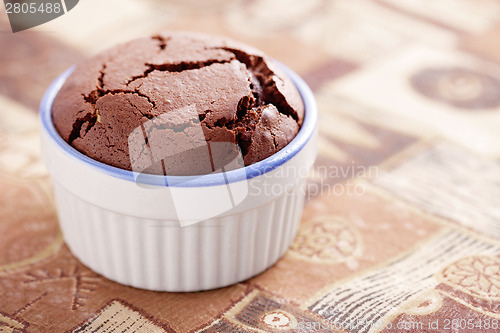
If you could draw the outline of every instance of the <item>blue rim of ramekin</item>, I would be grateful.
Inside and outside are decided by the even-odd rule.
[[[285,147],[268,158],[248,166],[221,173],[191,176],[170,176],[147,174],[141,174],[139,179],[137,173],[127,170],[111,166],[93,159],[81,153],[66,142],[59,134],[53,125],[51,110],[54,99],[67,78],[72,73],[74,66],[68,69],[52,82],[42,99],[40,107],[40,116],[43,129],[47,132],[50,137],[64,153],[104,173],[117,178],[149,185],[179,187],[200,187],[224,185],[257,177],[273,170],[285,163],[301,151],[314,134],[317,123],[318,114],[316,102],[313,93],[301,77],[284,65],[277,62],[282,71],[292,80],[301,95],[305,110],[304,121],[296,137]]]

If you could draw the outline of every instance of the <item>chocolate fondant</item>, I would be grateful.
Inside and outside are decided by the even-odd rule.
[[[192,151],[191,155],[179,154],[161,163],[152,163],[147,173],[174,175],[192,175],[209,173],[223,165],[224,156],[229,156],[233,150],[223,145],[224,149],[213,149],[210,156],[220,155],[216,162],[210,161],[211,169],[194,157],[203,155],[196,152],[193,138],[199,129],[208,143],[230,143],[239,148],[245,165],[253,164],[272,155],[287,145],[299,131],[304,115],[304,108],[301,97],[290,79],[286,77],[272,60],[259,51],[246,45],[221,37],[185,32],[167,32],[148,38],[138,39],[112,48],[77,65],[60,90],[54,102],[52,110],[54,124],[61,137],[79,151],[92,158],[115,167],[132,170],[131,153],[134,147],[129,147],[129,136],[135,129],[162,128],[160,132],[148,136],[157,138],[158,147],[172,145],[179,151]],[[162,118],[161,126],[154,119]],[[194,120],[192,111],[198,116]]]

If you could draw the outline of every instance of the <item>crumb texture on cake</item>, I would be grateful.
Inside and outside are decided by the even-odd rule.
[[[245,165],[249,165],[271,156],[289,143],[299,131],[304,115],[304,107],[300,95],[289,78],[285,76],[272,60],[261,52],[244,44],[220,37],[184,32],[167,32],[148,38],[138,39],[112,48],[77,65],[55,98],[52,110],[54,125],[63,139],[85,155],[107,164],[132,171],[129,152],[128,139],[133,130],[160,116],[168,119],[170,138],[175,137],[174,145],[189,146],[190,132],[201,125],[206,142],[230,142],[238,145]],[[189,158],[184,157],[149,169],[148,173],[176,175],[201,174],[210,172],[194,160],[189,164]],[[188,106],[194,107],[199,118],[195,120],[179,111]]]

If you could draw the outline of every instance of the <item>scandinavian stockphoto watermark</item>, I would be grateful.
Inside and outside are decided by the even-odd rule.
[[[12,31],[13,33],[32,28],[53,20],[65,14],[75,7],[80,0],[4,0],[5,9],[8,16]]]
[[[419,332],[423,331],[428,332],[475,332],[483,330],[497,332],[500,328],[500,320],[495,318],[483,318],[475,317],[451,318],[443,317],[426,320],[396,320],[398,321],[379,319],[368,320],[360,318],[348,321],[343,321],[337,318],[342,317],[347,311],[347,309],[334,309],[324,312],[320,315],[324,315],[336,317],[336,319],[309,320],[301,320],[289,315],[279,322],[284,328],[305,331],[316,332],[320,330],[343,331],[357,332],[361,331],[366,332],[379,332],[385,330],[394,330],[398,332]]]
[[[368,321],[360,319],[348,322],[340,322],[326,319],[319,321],[291,321],[287,328],[313,332],[320,330],[336,330],[353,331],[357,332],[360,331],[379,332],[385,330],[395,330],[398,332],[433,332],[467,332],[474,333],[482,330],[496,332],[500,329],[500,320],[492,318],[490,319],[474,318],[438,318],[427,321],[411,320],[403,320],[394,322],[390,321],[384,322],[383,320],[375,321]]]
[[[241,203],[248,196],[248,185],[246,179],[235,182],[230,182],[227,177],[227,172],[244,166],[242,153],[238,144],[230,142],[223,142],[207,141],[201,123],[197,109],[195,105],[189,105],[152,118],[147,121],[132,131],[128,138],[129,155],[135,180],[138,186],[146,187],[151,174],[164,175],[164,186],[150,188],[163,189],[159,195],[164,195],[165,207],[173,209],[181,226],[191,225],[217,216],[232,209]],[[199,186],[206,179],[216,183],[216,186]]]
[[[320,195],[349,196],[361,196],[366,192],[365,184],[357,180],[361,177],[372,179],[379,177],[379,168],[376,166],[368,166],[358,165],[353,160],[350,164],[334,165],[315,165],[311,168],[304,166],[284,165],[275,172],[271,174],[267,172],[259,179],[250,184],[251,193],[258,195],[269,196],[278,196],[284,194],[292,194],[298,191],[305,196],[307,200]],[[308,182],[296,183],[272,182],[267,179],[267,176],[277,179],[308,179]]]
[[[326,316],[331,318],[311,318],[307,314],[298,316],[281,309],[276,309],[266,312],[260,319],[261,323],[267,328],[274,330],[310,332],[328,331],[335,332],[380,332],[386,330],[400,332],[475,332],[483,330],[490,332],[497,332],[500,328],[500,321],[495,318],[466,317],[458,318],[442,317],[417,320],[386,318],[379,319],[371,317],[370,319],[358,318],[351,320],[342,320],[349,311],[348,309],[334,309],[319,313],[320,316]]]
[[[217,141],[206,137],[196,105],[188,105],[151,118],[132,131],[128,138],[129,155],[135,182],[138,186],[158,190],[158,194],[164,202],[166,211],[174,212],[181,226],[190,225],[213,218],[231,210],[242,203],[247,197],[256,198],[266,197],[270,200],[287,195],[300,195],[309,199],[318,195],[359,196],[365,192],[364,183],[353,180],[362,175],[372,178],[377,177],[379,170],[375,167],[366,167],[355,164],[348,165],[314,166],[290,163],[283,164],[278,167],[272,163],[267,164],[270,169],[261,168],[259,177],[248,179],[244,176],[230,182],[228,172],[244,167],[243,152],[236,142]],[[164,177],[158,178],[150,175],[160,175]]]

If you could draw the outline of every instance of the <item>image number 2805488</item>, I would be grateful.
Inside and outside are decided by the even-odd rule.
[[[51,13],[58,14],[63,11],[61,4],[62,3],[43,2],[39,5],[34,2],[27,3],[27,2],[22,3],[18,2],[6,2],[5,5],[7,14],[31,14],[42,13],[53,14]]]
[[[12,30],[13,33],[35,27],[50,21],[63,15],[72,9],[77,5],[79,0],[30,0],[26,1],[12,0],[4,0],[5,9],[9,19]]]

